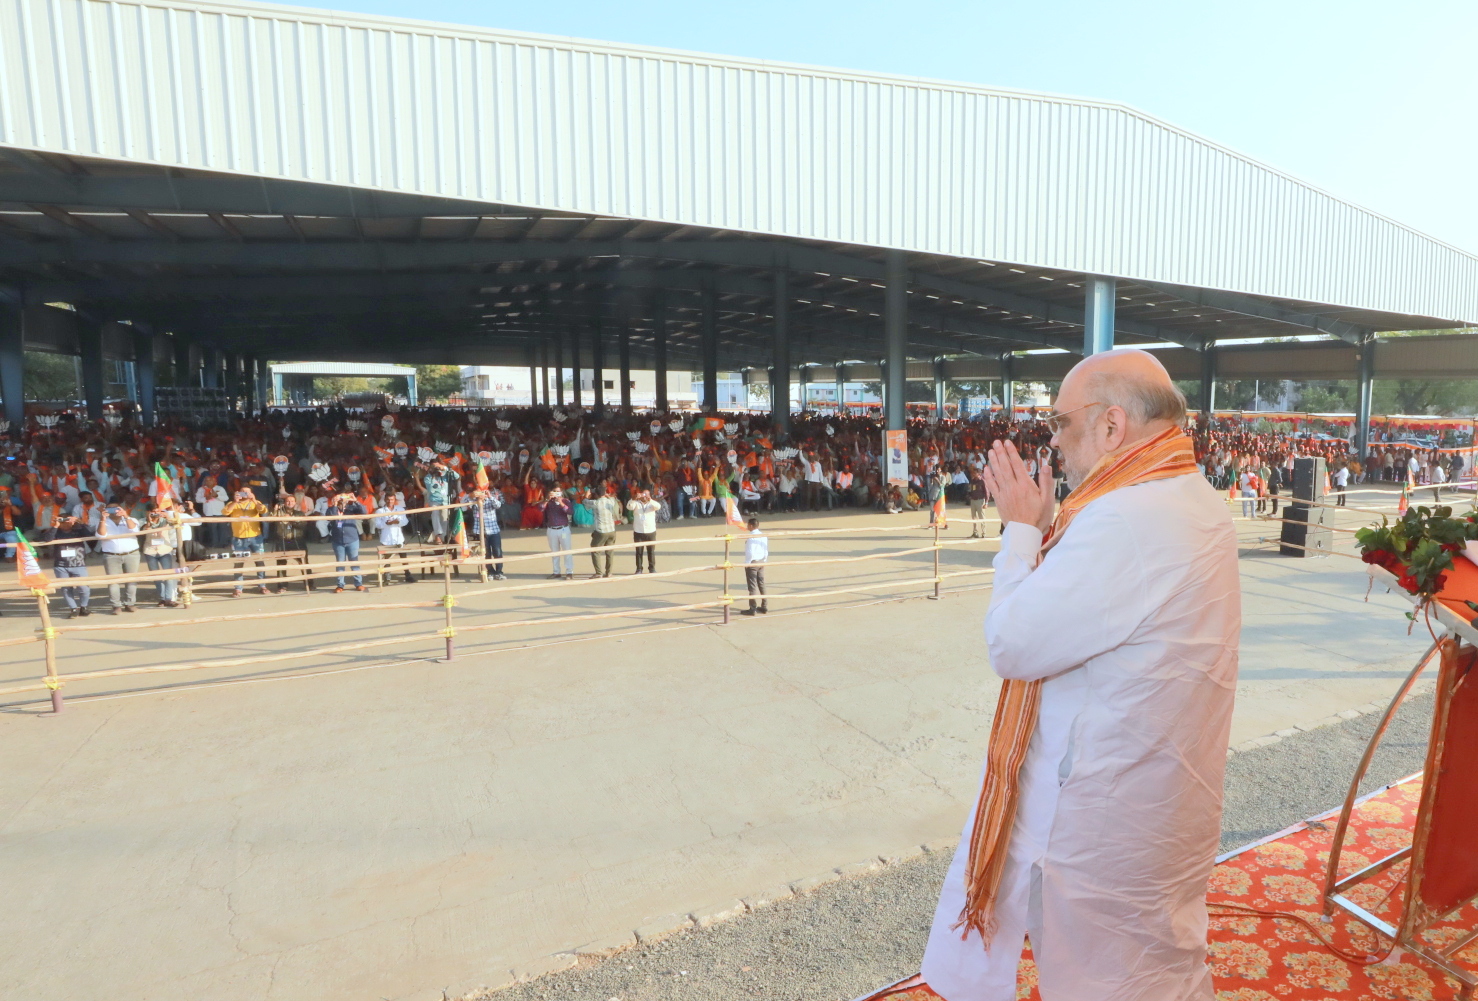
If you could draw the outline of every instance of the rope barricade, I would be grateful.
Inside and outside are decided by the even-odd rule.
[[[208,578],[224,574],[250,576],[259,569],[270,572],[284,567],[254,563],[273,554],[246,554],[244,565],[214,568],[205,566],[88,578],[61,578],[30,592],[36,597],[43,624],[34,635],[0,640],[0,647],[44,643],[45,674],[35,682],[0,687],[0,697],[49,690],[54,711],[62,711],[62,686],[74,682],[213,669],[250,667],[440,639],[445,641],[445,661],[454,659],[456,635],[569,622],[589,622],[719,609],[728,624],[730,607],[737,599],[729,589],[729,571],[746,565],[730,561],[731,546],[745,536],[728,531],[722,535],[690,536],[558,550],[559,558],[613,552],[646,546],[723,545],[723,560],[643,575],[650,579],[670,580],[695,574],[720,573],[720,595],[710,599],[607,612],[567,613],[476,624],[454,622],[453,610],[463,599],[493,593],[513,593],[577,587],[630,578],[595,577],[465,589],[452,594],[452,574],[455,569],[552,558],[554,551],[494,557],[483,554],[465,557],[444,556],[415,560],[394,559],[302,564],[291,580],[340,575],[326,568],[358,564],[363,570],[384,561],[400,568],[441,570],[443,593],[433,600],[373,603],[349,608],[327,607],[128,622],[52,626],[48,603],[49,592],[83,583],[155,582],[172,579],[193,582],[195,588],[238,586],[235,580],[213,581]],[[281,619],[346,612],[399,610],[440,609],[438,628],[388,637],[322,645],[286,651],[161,664],[59,673],[55,665],[59,642],[64,635],[87,637],[108,632],[172,626]],[[931,544],[848,556],[765,561],[765,570],[833,564],[854,565],[879,560],[933,554],[931,574],[840,587],[765,594],[765,600],[814,599],[931,585],[938,599],[942,580],[993,574],[991,567],[941,572],[939,562],[941,550],[987,542],[986,538],[940,539],[940,526],[911,525],[785,530],[766,533],[770,538],[838,535],[845,533],[910,533],[933,530]],[[997,518],[956,519],[957,524],[999,523]]]

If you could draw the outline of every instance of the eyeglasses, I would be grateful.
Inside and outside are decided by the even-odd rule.
[[[1059,434],[1067,425],[1064,419],[1069,415],[1092,406],[1101,405],[1099,402],[1093,402],[1060,414],[1054,414],[1046,418],[1045,422],[1053,435]]]

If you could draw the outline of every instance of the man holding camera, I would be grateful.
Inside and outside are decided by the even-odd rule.
[[[267,509],[255,496],[250,488],[241,488],[236,491],[234,500],[223,509],[222,516],[239,519],[231,522],[233,558],[248,557],[254,554],[260,556],[264,550],[260,521],[254,520],[267,515]],[[270,593],[265,583],[268,576],[259,560],[257,576],[260,592],[265,595]],[[237,584],[232,593],[233,598],[242,595],[241,583],[244,574],[238,573],[233,577]]]
[[[73,514],[61,517],[58,523],[44,532],[42,536],[43,541],[59,543],[49,548],[53,558],[53,573],[55,578],[80,578],[89,576],[85,562],[86,554],[85,544],[81,540],[94,536],[94,531]],[[62,588],[61,592],[68,606],[70,618],[89,615],[90,586],[84,584]],[[66,540],[79,540],[69,545]]]
[[[139,529],[139,522],[128,516],[119,504],[110,504],[96,529],[100,537],[99,548],[103,555],[106,574],[113,575],[138,573],[140,565],[140,547],[136,533]],[[115,583],[109,585],[110,604],[114,615],[135,612],[137,583],[130,581],[122,585]]]
[[[335,593],[342,593],[345,589],[345,563],[352,563],[354,586],[357,591],[366,591],[358,563],[360,538],[360,522],[356,519],[364,517],[368,513],[365,507],[352,493],[342,492],[335,496],[329,506],[330,512],[336,516],[328,522],[329,538],[333,547],[338,577]]]

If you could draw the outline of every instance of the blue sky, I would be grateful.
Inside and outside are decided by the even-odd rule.
[[[1236,3],[1148,0],[1035,2],[984,0],[802,0],[720,3],[709,0],[520,0],[320,0],[312,6],[960,81],[1119,101],[1195,132],[1473,253],[1478,253],[1478,82],[1470,57],[1478,34],[1478,3],[1473,0],[1342,0],[1246,0]]]

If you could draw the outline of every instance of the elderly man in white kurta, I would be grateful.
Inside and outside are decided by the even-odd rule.
[[[1054,520],[1050,472],[1032,482],[1014,450],[996,442],[985,476],[1005,525],[985,632],[993,668],[1004,680],[980,795],[944,883],[922,969],[925,982],[948,1001],[1013,1001],[1018,967],[1024,939],[1030,937],[1043,1001],[1212,1001],[1213,991],[1206,960],[1206,885],[1219,839],[1223,775],[1236,676],[1240,611],[1235,532],[1222,498],[1196,470],[1184,424],[1184,400],[1153,355],[1123,349],[1084,359],[1063,382],[1052,426],[1072,491]]]

